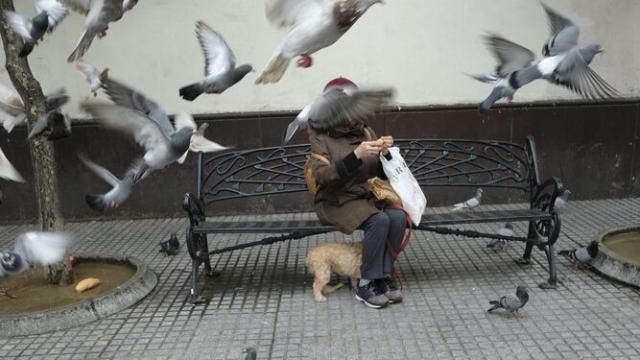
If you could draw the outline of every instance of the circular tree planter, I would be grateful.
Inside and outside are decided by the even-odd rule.
[[[69,287],[49,287],[36,285],[29,288],[27,283],[16,286],[15,294],[3,294],[0,302],[0,322],[0,337],[39,334],[52,331],[65,329],[94,321],[128,308],[146,297],[155,287],[158,281],[156,276],[151,269],[136,258],[127,257],[78,256],[78,264],[75,269],[75,282]],[[82,279],[89,276],[101,279],[102,284],[81,294],[75,294],[74,286]],[[17,282],[42,281],[44,277],[42,269],[33,269],[11,280]],[[15,296],[15,300],[8,297]]]
[[[622,282],[636,287],[640,287],[640,227],[628,227],[610,230],[602,234],[599,239],[600,241],[598,254],[591,264],[595,270],[606,276]]]

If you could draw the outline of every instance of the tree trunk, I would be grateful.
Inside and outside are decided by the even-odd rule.
[[[27,58],[20,58],[18,54],[23,43],[13,31],[3,15],[6,10],[14,10],[13,0],[0,0],[0,9],[3,13],[0,17],[0,33],[3,42],[7,71],[16,90],[24,102],[27,119],[28,132],[40,115],[45,113],[45,97],[39,83],[32,73]],[[64,227],[60,206],[54,149],[53,144],[43,137],[37,136],[31,141],[30,148],[31,161],[34,173],[34,189],[42,231],[62,231]],[[60,264],[48,267],[46,276],[50,284],[69,284],[73,281],[70,264],[68,260]]]

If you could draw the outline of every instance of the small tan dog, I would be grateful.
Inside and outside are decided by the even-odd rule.
[[[309,271],[314,274],[313,292],[316,301],[323,302],[327,300],[323,293],[328,294],[335,290],[331,287],[327,286],[333,273],[350,278],[352,287],[355,287],[357,281],[360,277],[360,271],[362,256],[362,242],[339,242],[337,243],[321,244],[309,251],[306,258],[306,264]]]

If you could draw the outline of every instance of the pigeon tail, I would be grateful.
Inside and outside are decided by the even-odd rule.
[[[267,66],[256,80],[255,79],[255,84],[261,84],[276,83],[281,79],[289,65],[291,59],[283,56],[283,55],[279,53],[272,58]]]
[[[490,301],[489,304],[493,306],[491,308],[487,310],[487,312],[491,312],[502,307],[502,306],[499,301],[495,300],[494,301]]]
[[[33,50],[35,46],[35,42],[29,41],[25,41],[21,50],[19,54],[19,57],[22,58],[27,57]]]
[[[200,83],[195,83],[183,87],[179,89],[179,93],[182,98],[189,101],[193,101],[204,92],[204,90]]]
[[[493,104],[499,100],[503,97],[503,91],[502,87],[499,86],[494,88],[490,95],[480,104],[479,108],[479,112],[484,115],[487,114],[493,105]]]
[[[66,61],[69,63],[76,61],[82,58],[83,56],[89,48],[95,36],[95,34],[85,31],[82,35],[76,47]]]
[[[86,194],[85,199],[89,207],[94,210],[100,212],[104,213],[106,211],[107,207],[107,203],[105,199],[104,195],[87,195]]]

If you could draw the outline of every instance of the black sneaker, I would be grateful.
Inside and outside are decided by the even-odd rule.
[[[378,282],[378,286],[383,294],[388,298],[391,303],[399,303],[403,301],[403,298],[401,292],[395,283],[392,278],[385,277],[385,278],[377,280]]]
[[[381,289],[376,285],[376,281],[372,281],[366,285],[357,287],[355,296],[357,300],[363,302],[367,306],[371,308],[378,309],[382,308],[388,305],[389,300],[383,293]]]

